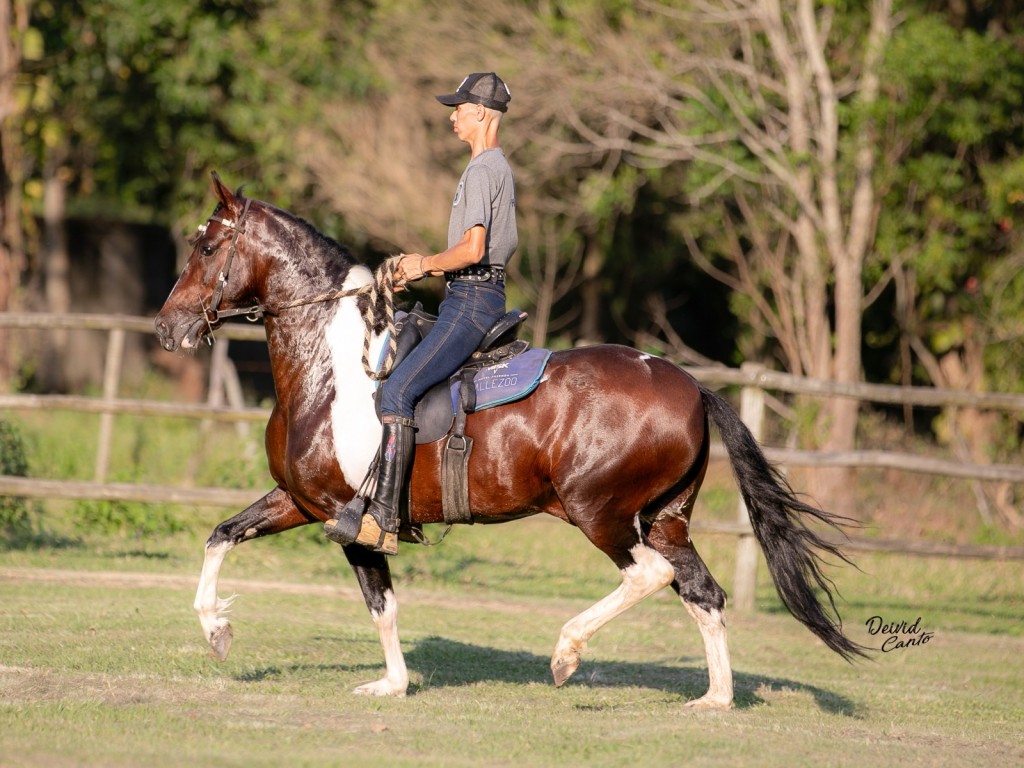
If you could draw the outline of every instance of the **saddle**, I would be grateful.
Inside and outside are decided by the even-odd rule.
[[[469,507],[468,467],[473,441],[465,432],[467,417],[474,412],[520,399],[531,393],[539,383],[550,354],[549,350],[530,348],[528,342],[518,339],[518,331],[528,314],[520,310],[511,310],[495,323],[467,362],[447,380],[432,387],[415,405],[416,444],[433,443],[447,437],[444,451],[441,482],[444,520],[448,524],[473,522]],[[402,362],[433,328],[437,317],[424,311],[418,302],[409,312],[396,314],[396,366]],[[402,507],[403,528],[409,524],[409,489],[405,491]],[[379,387],[375,397],[378,417],[381,417]]]

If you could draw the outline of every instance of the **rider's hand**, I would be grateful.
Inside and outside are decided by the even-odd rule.
[[[398,285],[417,281],[426,277],[423,267],[424,256],[415,253],[413,254],[400,254],[400,260],[395,274],[396,282],[396,290],[400,290]]]

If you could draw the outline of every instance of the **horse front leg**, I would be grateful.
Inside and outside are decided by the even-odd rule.
[[[342,548],[354,571],[371,617],[376,627],[383,651],[386,667],[385,675],[381,679],[361,685],[354,690],[355,694],[377,696],[406,696],[409,681],[407,669],[400,645],[397,619],[398,605],[394,592],[387,558],[383,553],[372,551],[360,545],[350,545]]]
[[[218,525],[206,543],[204,561],[194,603],[205,637],[215,658],[221,662],[227,658],[234,634],[227,616],[235,596],[223,599],[218,596],[218,582],[221,567],[227,554],[241,542],[276,533],[310,523],[311,519],[296,506],[290,494],[281,487],[277,487],[245,510]]]

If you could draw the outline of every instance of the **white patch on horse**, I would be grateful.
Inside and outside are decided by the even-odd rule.
[[[662,356],[647,354],[642,354],[639,358],[638,362],[644,367],[642,369],[649,382],[657,375],[659,371],[663,371],[665,366],[669,366],[675,368],[674,364],[667,361]]]
[[[725,622],[721,611],[714,609],[709,611],[696,604],[683,601],[684,606],[698,625],[704,642],[709,676],[709,690],[705,695],[686,704],[688,708],[702,709],[706,708],[727,709],[733,705],[733,683]]]
[[[675,574],[672,564],[653,548],[641,542],[630,549],[634,563],[621,570],[622,584],[609,595],[566,623],[562,628],[551,662],[557,685],[561,685],[577,668],[588,641],[600,628],[644,599],[670,584]]]
[[[325,329],[326,340],[330,351],[336,391],[331,410],[331,425],[337,459],[347,483],[354,488],[359,488],[380,443],[381,426],[376,416],[373,398],[376,384],[366,374],[362,364],[362,358],[366,329],[356,298],[347,298],[338,302],[337,312]],[[352,268],[342,287],[347,290],[371,283],[373,276],[369,269],[360,265]],[[383,338],[378,335],[371,342],[369,359],[374,363],[379,359]]]
[[[231,642],[231,629],[227,615],[230,611],[230,607],[236,596],[223,599],[218,596],[218,585],[220,569],[226,556],[235,546],[229,542],[223,542],[219,544],[206,547],[204,561],[193,607],[199,618],[205,637],[220,661],[226,658]]]
[[[408,672],[400,645],[397,620],[398,608],[397,601],[392,590],[385,592],[384,609],[380,612],[371,612],[385,656],[386,674],[382,679],[359,686],[354,692],[361,695],[386,696],[405,696],[408,688]]]

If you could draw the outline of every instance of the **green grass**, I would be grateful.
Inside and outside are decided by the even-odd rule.
[[[693,713],[682,706],[705,691],[706,671],[698,631],[669,591],[660,593],[595,635],[579,673],[560,691],[551,686],[547,662],[562,624],[616,586],[615,570],[572,529],[553,521],[534,519],[497,527],[457,528],[443,545],[430,549],[408,546],[392,561],[400,592],[402,638],[412,681],[409,697],[395,701],[351,696],[352,688],[383,673],[379,642],[343,558],[308,529],[241,546],[226,561],[222,594],[240,593],[232,617],[236,639],[228,662],[210,660],[190,605],[204,536],[222,514],[198,510],[195,529],[163,538],[97,537],[63,549],[12,551],[0,557],[0,765],[230,765],[605,766],[684,763],[688,765],[961,765],[966,758],[1012,765],[1024,759],[1024,648],[1020,564],[876,556],[858,557],[862,571],[846,568],[832,572],[847,601],[840,606],[853,639],[878,645],[863,624],[872,616],[920,622],[935,637],[924,646],[896,651],[853,666],[841,661],[783,611],[761,568],[757,614],[728,615],[737,707],[728,713]],[[710,567],[728,590],[732,579],[732,539],[711,535],[697,540]]]
[[[236,642],[226,663],[210,659],[191,605],[206,536],[229,511],[160,506],[49,502],[35,510],[37,529],[16,548],[0,549],[0,766],[302,766],[306,765],[525,766],[915,766],[1024,763],[1024,566],[1019,563],[857,554],[859,568],[832,569],[847,631],[854,640],[879,647],[864,625],[873,616],[919,624],[933,636],[927,644],[893,651],[852,666],[841,661],[784,611],[761,564],[755,614],[728,613],[737,707],[728,713],[689,712],[682,705],[706,691],[704,652],[695,625],[667,589],[618,619],[595,636],[576,676],[560,691],[551,686],[548,662],[562,624],[616,587],[616,571],[575,529],[539,517],[502,526],[459,527],[435,548],[406,546],[392,562],[401,606],[401,632],[412,683],[407,699],[356,698],[350,691],[383,673],[380,645],[345,559],[313,527],[242,545],[225,564],[221,594],[240,593],[232,614]],[[204,432],[188,421],[118,418],[110,480],[255,488],[267,486],[260,428],[243,441],[225,424]],[[91,480],[96,417],[40,412],[11,419],[26,437],[31,476]],[[732,520],[737,494],[723,466],[710,473],[694,519]],[[732,589],[735,542],[730,536],[695,536],[708,567],[728,591]],[[930,506],[938,531],[956,506],[945,496]],[[931,497],[920,492],[895,501],[916,503]]]

